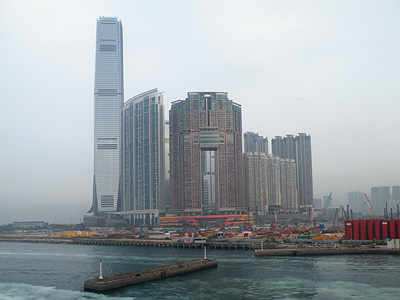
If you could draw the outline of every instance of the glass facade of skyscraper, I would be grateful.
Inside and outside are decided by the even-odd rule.
[[[124,137],[123,154],[123,174],[124,196],[123,207],[124,215],[128,217],[133,222],[139,224],[157,224],[160,210],[165,211],[164,195],[164,180],[165,176],[164,163],[164,134],[165,128],[163,98],[161,93],[154,89],[141,94],[132,98],[125,103],[123,109],[123,133]]]
[[[120,209],[122,196],[121,185],[121,110],[123,103],[124,92],[123,89],[123,53],[122,30],[121,21],[113,17],[100,17],[97,22],[96,51],[95,74],[94,107],[94,165],[93,188],[93,202],[92,207],[89,211],[96,215],[105,212],[114,212]]]

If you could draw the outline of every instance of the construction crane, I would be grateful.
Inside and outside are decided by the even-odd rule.
[[[336,208],[335,214],[333,222],[333,228],[338,229],[340,228],[339,221],[339,208]],[[336,220],[337,222],[337,228],[336,228],[335,224],[336,226]]]
[[[367,201],[367,205],[368,205],[370,211],[373,218],[374,219],[378,218],[377,217],[375,211],[373,209],[370,201],[365,192],[364,195]]]

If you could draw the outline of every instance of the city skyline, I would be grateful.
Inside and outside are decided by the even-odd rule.
[[[343,204],[347,201],[347,193],[352,190],[368,192],[372,186],[399,185],[400,175],[399,142],[392,137],[397,136],[399,103],[396,98],[399,93],[398,77],[400,45],[398,40],[400,4],[395,1],[385,1],[383,5],[372,1],[339,3],[254,1],[250,4],[232,1],[182,3],[178,1],[137,3],[100,1],[79,3],[72,1],[38,1],[5,1],[0,4],[1,17],[0,36],[3,42],[1,79],[3,83],[0,117],[2,139],[6,141],[1,151],[1,202],[0,223],[33,219],[54,222],[77,222],[91,204],[93,175],[93,108],[95,21],[101,15],[116,16],[124,22],[124,48],[125,95],[134,95],[156,86],[163,92],[167,112],[172,102],[188,91],[216,90],[228,92],[233,101],[239,100],[243,109],[243,132],[252,131],[269,138],[289,133],[306,132],[313,137],[313,165],[314,197],[320,198],[332,191],[336,200]],[[143,26],[151,15],[153,22]],[[132,10],[138,14],[131,17]]]

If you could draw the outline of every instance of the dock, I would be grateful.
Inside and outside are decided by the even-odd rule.
[[[199,259],[185,262],[181,262],[170,265],[132,272],[105,277],[102,279],[97,278],[84,281],[84,289],[87,291],[103,292],[114,289],[160,279],[183,274],[207,268],[219,266],[216,259]]]
[[[255,250],[255,256],[308,256],[315,255],[313,256],[324,255],[339,255],[362,254],[400,254],[400,249],[376,248],[313,248],[309,249],[305,248],[300,248],[296,249],[273,249]]]

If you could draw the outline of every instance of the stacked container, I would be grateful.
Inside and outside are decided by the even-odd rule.
[[[389,237],[388,230],[388,221],[386,220],[381,220],[381,239],[387,239]]]
[[[373,225],[374,239],[379,240],[383,239],[381,237],[381,220],[373,220]]]
[[[367,240],[373,240],[374,235],[373,228],[373,220],[366,220],[366,225]]]
[[[352,234],[353,240],[360,240],[359,233],[359,222],[358,220],[354,220],[350,223],[352,223]]]
[[[366,221],[364,220],[360,220],[358,221],[359,225],[359,239],[361,240],[365,240],[366,238]]]
[[[400,240],[400,220],[396,220],[396,231],[397,235],[396,233],[397,238],[399,238]]]
[[[350,221],[346,221],[345,224],[345,239],[347,240],[351,240],[352,238],[352,222]]]
[[[389,229],[389,236],[391,239],[395,239],[399,237],[398,236],[396,230],[396,220],[390,220],[388,221]]]

